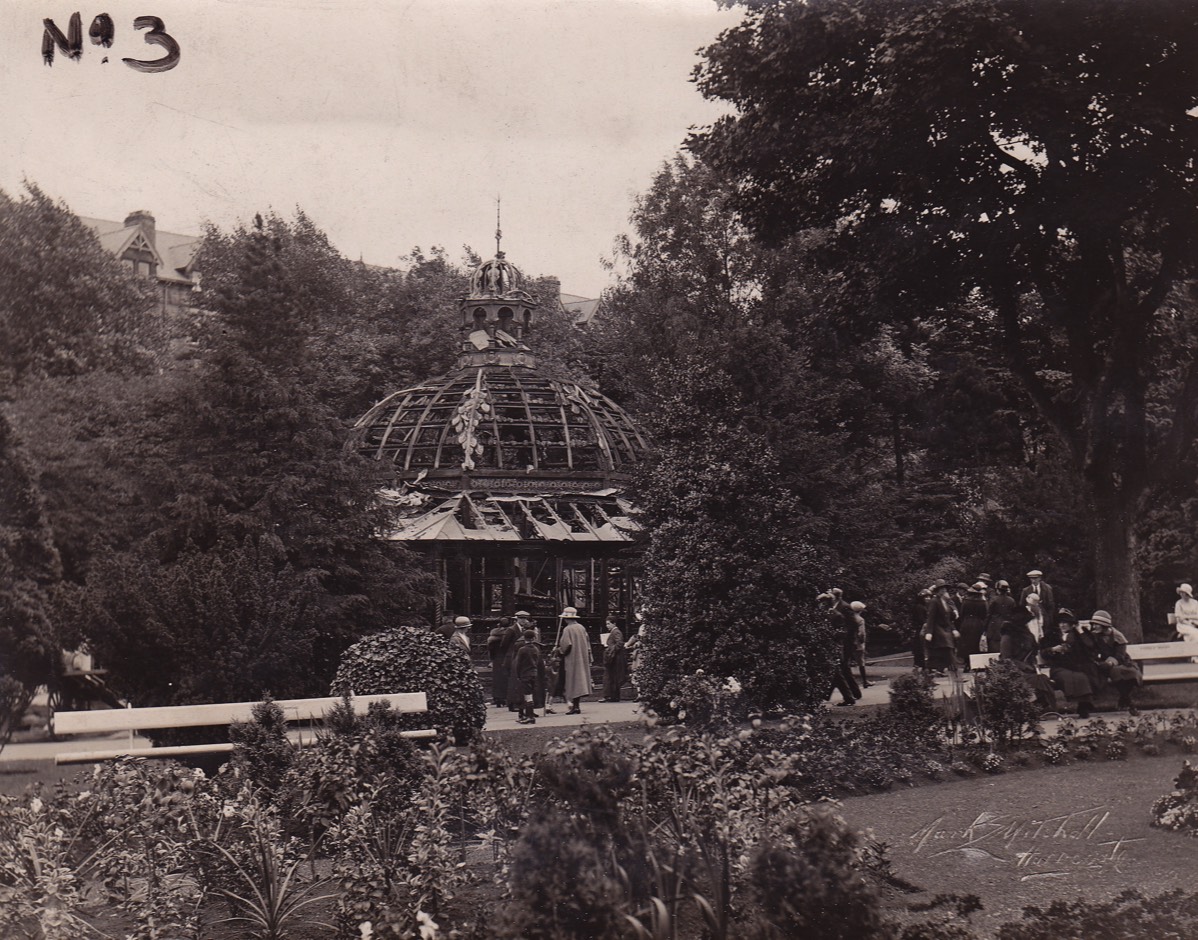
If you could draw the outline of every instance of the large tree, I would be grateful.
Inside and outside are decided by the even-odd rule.
[[[40,684],[53,684],[65,636],[53,602],[63,575],[55,513],[44,496],[48,481],[37,447],[58,429],[22,422],[23,406],[34,390],[106,369],[125,377],[158,364],[165,345],[163,327],[151,314],[153,292],[123,269],[75,215],[30,183],[18,197],[0,191],[0,688],[0,745]]]
[[[1140,637],[1140,587],[1135,566],[1135,526],[1151,493],[1167,487],[1193,447],[1198,411],[1194,305],[1179,286],[1194,273],[1198,232],[1198,118],[1198,4],[1169,0],[1129,3],[1118,0],[767,0],[750,4],[744,20],[707,49],[696,78],[704,95],[732,103],[736,112],[693,138],[690,147],[735,182],[738,208],[761,237],[777,241],[811,228],[829,232],[827,265],[842,277],[841,319],[870,332],[877,321],[940,318],[977,342],[1002,352],[1006,367],[1036,409],[1044,430],[1062,440],[1089,506],[1098,597],[1130,636]]]

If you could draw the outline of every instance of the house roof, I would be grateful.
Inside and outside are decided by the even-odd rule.
[[[152,246],[160,261],[159,279],[190,283],[191,279],[188,275],[202,240],[199,236],[174,233],[156,229],[153,236],[156,243]],[[145,231],[140,225],[126,226],[124,222],[83,217],[79,220],[94,231],[102,247],[118,257],[122,255],[136,236]]]
[[[566,293],[562,293],[559,298],[563,308],[574,317],[574,326],[584,326],[589,324],[597,313],[601,303],[601,299],[592,299]]]

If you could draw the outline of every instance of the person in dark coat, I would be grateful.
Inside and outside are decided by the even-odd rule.
[[[929,604],[932,597],[932,592],[931,588],[925,588],[918,593],[913,600],[909,610],[912,639],[913,664],[916,669],[925,669],[926,659],[925,643],[923,639]]]
[[[489,633],[487,640],[487,648],[492,670],[492,700],[494,705],[501,706],[506,705],[508,675],[510,667],[503,662],[506,651],[504,647],[504,637],[511,624],[511,618],[503,617]]]
[[[535,641],[536,632],[530,629],[523,632],[522,640],[513,659],[513,675],[520,690],[521,702],[517,722],[524,724],[535,723],[535,694],[538,678],[542,676],[544,671],[541,649]]]
[[[1091,713],[1097,677],[1092,669],[1088,652],[1078,640],[1078,619],[1068,610],[1062,609],[1058,614],[1058,625],[1047,634],[1044,642],[1042,655],[1049,665],[1051,682],[1065,695],[1067,700],[1076,703],[1077,713],[1080,718],[1088,718]]]
[[[608,620],[606,625],[608,634],[604,649],[604,680],[602,702],[621,702],[621,688],[626,678],[628,655],[623,633],[613,621]]]
[[[1126,653],[1127,639],[1113,626],[1109,612],[1098,609],[1087,624],[1074,623],[1063,641],[1049,649],[1052,680],[1070,699],[1076,699],[1079,718],[1089,718],[1094,696],[1109,684],[1114,685],[1119,695],[1118,706],[1137,714],[1131,699],[1132,692],[1142,681],[1139,669]],[[1063,609],[1059,615],[1064,622],[1071,622],[1072,615]]]
[[[499,648],[501,660],[501,667],[507,675],[508,679],[505,689],[505,695],[499,704],[506,704],[510,711],[519,711],[522,703],[522,698],[516,681],[512,679],[512,671],[514,667],[514,659],[521,642],[522,629],[518,618],[513,620],[506,617],[508,624],[502,637]]]
[[[1025,622],[1009,620],[1003,623],[1000,633],[999,652],[1000,660],[1012,662],[1018,668],[1026,683],[1032,691],[1039,706],[1046,712],[1056,711],[1056,703],[1054,687],[1049,677],[1040,674],[1037,667],[1040,651],[1040,647]]]
[[[1013,620],[1019,606],[1017,600],[1012,596],[1009,582],[1000,579],[995,586],[995,592],[990,599],[985,634],[987,642],[987,651],[992,652],[998,651],[1001,643],[1002,627]]]
[[[958,629],[960,637],[957,643],[957,652],[960,659],[965,663],[969,662],[968,656],[981,652],[981,641],[989,614],[989,608],[984,594],[985,586],[981,581],[968,588],[961,603]]]
[[[1055,619],[1057,608],[1055,592],[1052,586],[1043,580],[1043,573],[1038,569],[1033,569],[1027,572],[1030,583],[1021,590],[1020,603],[1026,604],[1029,594],[1036,594],[1049,622],[1055,625]]]
[[[934,595],[929,603],[925,623],[923,637],[926,645],[927,659],[927,667],[942,675],[951,670],[955,672],[957,668],[957,662],[955,654],[955,643],[959,636],[956,626],[957,609],[950,596],[950,586],[941,580],[933,585]]]

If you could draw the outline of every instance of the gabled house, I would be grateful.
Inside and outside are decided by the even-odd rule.
[[[202,241],[201,236],[180,234],[157,230],[154,216],[144,209],[130,213],[123,222],[81,217],[81,221],[95,232],[102,246],[113,254],[134,273],[156,284],[161,312],[175,313],[196,307],[201,275],[196,265],[198,250]]]

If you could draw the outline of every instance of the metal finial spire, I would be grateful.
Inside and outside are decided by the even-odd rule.
[[[497,195],[496,199],[497,213],[497,226],[495,234],[496,242],[496,257],[502,258],[503,254],[500,247],[502,234],[500,225],[501,197]]]

